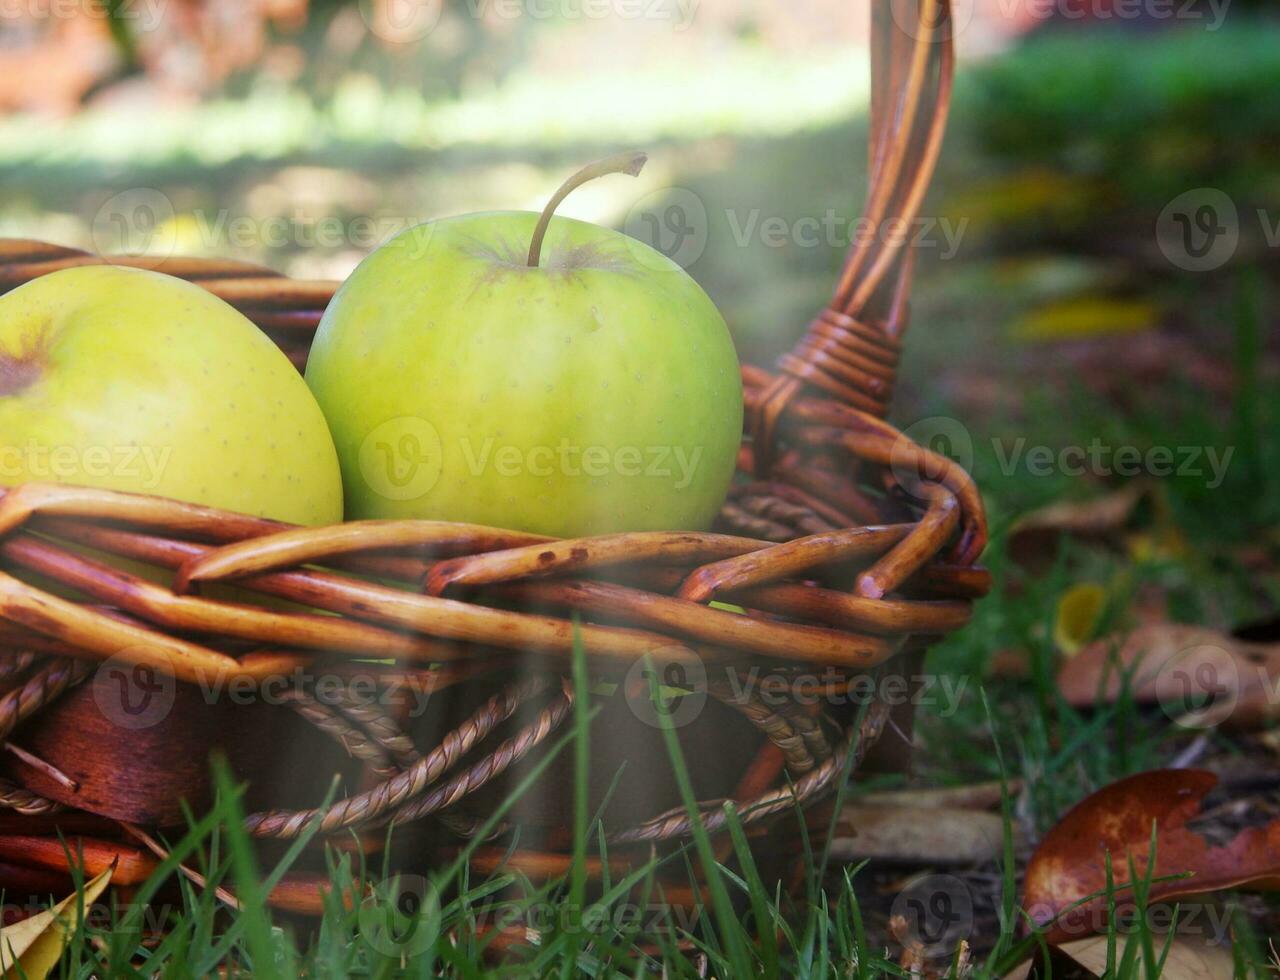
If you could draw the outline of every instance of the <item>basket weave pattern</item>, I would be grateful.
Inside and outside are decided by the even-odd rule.
[[[820,796],[872,746],[886,726],[889,709],[878,701],[857,715],[768,700],[726,680],[758,663],[796,679],[820,668],[831,691],[966,623],[989,578],[976,563],[987,538],[981,498],[969,476],[950,460],[917,445],[886,421],[905,324],[913,258],[902,242],[875,236],[852,247],[830,302],[776,372],[743,367],[747,428],[736,483],[713,531],[615,534],[569,541],[495,528],[431,521],[369,521],[306,529],[175,501],[65,485],[27,484],[0,497],[0,691],[0,738],[92,674],[95,662],[122,654],[191,682],[259,681],[323,663],[330,672],[373,671],[389,682],[406,675],[433,692],[483,679],[520,678],[500,688],[434,745],[419,747],[395,711],[350,691],[322,701],[304,687],[287,690],[283,703],[367,766],[366,788],[324,807],[254,812],[246,825],[259,838],[294,838],[318,821],[324,834],[436,817],[454,834],[474,833],[476,820],[457,804],[545,744],[573,712],[568,660],[579,641],[595,680],[619,681],[647,654],[702,670],[706,695],[730,707],[758,732],[762,748],[734,792],[743,820],[750,824]],[[887,2],[874,4],[870,222],[916,217],[940,148],[953,69],[945,0],[919,0],[917,30],[901,31]],[[296,281],[251,264],[223,260],[115,258],[188,279],[236,306],[273,338],[299,368],[336,283]],[[0,291],[69,266],[108,261],[91,254],[32,241],[0,240]],[[619,845],[686,836],[691,818],[680,808],[611,831]],[[85,553],[85,547],[171,571],[172,586],[156,584]],[[0,803],[27,815],[54,812],[62,805],[7,783]],[[298,605],[230,601],[205,594],[215,583]],[[712,800],[701,815],[710,830],[724,826],[724,810]],[[745,614],[709,605],[713,601],[739,605]]]

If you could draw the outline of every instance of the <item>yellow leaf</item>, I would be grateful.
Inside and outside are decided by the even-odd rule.
[[[1158,321],[1158,308],[1150,302],[1086,296],[1050,303],[1031,311],[1013,326],[1012,332],[1016,339],[1035,341],[1054,341],[1079,339],[1105,335],[1138,333],[1153,328]]]
[[[1078,224],[1096,212],[1098,189],[1093,182],[1046,169],[1030,169],[971,185],[965,192],[952,195],[947,202],[946,210],[949,215],[964,216],[973,232],[984,233],[1004,225],[1021,225],[1051,217],[1056,225],[1069,227]]]
[[[43,980],[58,963],[69,937],[76,927],[77,896],[73,894],[49,909],[0,929],[0,967],[6,980],[11,977],[24,977],[28,980]],[[107,887],[114,869],[114,865],[86,884],[83,889],[83,906],[86,911]]]
[[[1127,550],[1133,559],[1140,562],[1178,560],[1185,559],[1191,552],[1190,546],[1181,530],[1173,525],[1161,525],[1146,533],[1137,533],[1129,536],[1126,540]]]
[[[1107,594],[1105,589],[1097,583],[1088,582],[1075,585],[1061,595],[1058,602],[1053,634],[1055,646],[1063,655],[1073,655],[1092,639],[1106,604]]]

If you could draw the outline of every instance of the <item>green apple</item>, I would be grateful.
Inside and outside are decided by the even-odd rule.
[[[0,297],[0,486],[39,481],[70,483],[163,496],[301,524],[335,523],[342,519],[341,481],[334,447],[323,416],[302,378],[272,341],[237,310],[196,285],[154,272],[109,266],[73,268],[43,276]]]
[[[651,247],[610,229],[550,215],[574,181],[542,213],[489,212],[442,219],[408,230],[367,257],[338,291],[319,326],[305,375],[329,422],[341,461],[348,518],[440,518],[567,536],[630,530],[706,528],[714,519],[732,478],[742,427],[742,390],[737,356],[725,322],[711,300],[684,270]]]

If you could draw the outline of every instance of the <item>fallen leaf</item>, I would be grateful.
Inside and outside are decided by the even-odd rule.
[[[967,864],[988,861],[999,855],[1003,839],[1003,821],[1000,815],[982,810],[922,808],[852,804],[842,808],[831,844],[831,855],[838,860],[851,861],[869,858],[924,864]]]
[[[1064,663],[1057,676],[1058,689],[1068,703],[1079,708],[1115,702],[1126,684],[1136,704],[1161,704],[1171,717],[1188,727],[1207,728],[1221,726],[1246,730],[1254,729],[1280,713],[1280,643],[1250,643],[1208,628],[1159,622],[1140,627],[1125,635],[1110,636],[1092,643]]]
[[[1234,975],[1233,957],[1225,947],[1207,942],[1194,942],[1187,938],[1176,936],[1168,940],[1167,953],[1159,972],[1159,980],[1230,980]],[[1061,944],[1054,948],[1097,977],[1105,976],[1107,970],[1108,940],[1104,935]],[[1134,976],[1146,979],[1147,973],[1142,958],[1138,956]],[[1166,937],[1155,937],[1155,947],[1158,957],[1165,951]],[[1124,944],[1118,942],[1117,959],[1123,954]]]
[[[1052,944],[1071,941],[1108,928],[1105,856],[1110,855],[1117,907],[1132,906],[1132,889],[1120,887],[1130,881],[1130,861],[1139,879],[1154,878],[1149,889],[1149,902],[1246,886],[1269,889],[1280,888],[1280,821],[1244,829],[1227,843],[1217,847],[1186,824],[1199,813],[1202,801],[1218,782],[1217,775],[1203,770],[1165,769],[1135,775],[1110,784],[1076,805],[1046,834],[1032,856],[1026,870],[1023,905],[1032,921],[1046,927],[1046,940]],[[1155,867],[1148,871],[1153,825],[1156,833]],[[1075,908],[1070,907],[1092,895],[1100,895]],[[1168,879],[1186,873],[1192,877]]]
[[[1230,980],[1235,976],[1233,959],[1228,949],[1222,944],[1205,937],[1154,935],[1153,939],[1157,957],[1163,957],[1158,976],[1159,980]],[[1101,978],[1116,974],[1116,969],[1108,971],[1108,937],[1096,936],[1050,946],[1047,965],[1043,954],[1033,955],[1005,974],[1002,980],[1026,980],[1034,968],[1037,977],[1056,976]],[[1125,975],[1146,980],[1148,975],[1143,958],[1137,955],[1130,960],[1133,965],[1132,972],[1126,970]],[[1123,961],[1127,948],[1126,937],[1119,936],[1116,943],[1116,968]]]
[[[1144,300],[1132,300],[1095,296],[1083,296],[1048,303],[1031,311],[1013,325],[1012,334],[1016,339],[1041,342],[1071,340],[1118,334],[1130,334],[1152,330],[1159,320],[1159,308],[1154,304]]]
[[[29,980],[43,980],[58,963],[69,937],[76,927],[77,895],[72,894],[50,908],[0,929],[0,969],[4,970],[4,978],[23,976]],[[109,884],[114,868],[108,868],[84,885],[82,904],[85,911],[93,904]]]
[[[966,216],[975,235],[988,234],[1006,225],[1021,226],[1050,218],[1056,228],[1081,224],[1096,209],[1099,189],[1093,182],[1045,168],[1033,168],[972,184],[950,198],[946,209],[949,214]]]
[[[1183,561],[1194,551],[1181,529],[1172,525],[1164,524],[1145,531],[1128,535],[1125,542],[1127,551],[1136,562]]]
[[[1215,395],[1230,396],[1236,389],[1237,379],[1230,357],[1208,350],[1203,340],[1174,330],[1161,329],[1148,332],[1138,344],[1123,336],[1061,347],[1055,351],[1055,372],[1100,398],[1121,406],[1134,406],[1136,397],[1151,389],[1178,383],[1188,383]]]
[[[1151,491],[1150,485],[1143,482],[1131,482],[1102,496],[1083,501],[1062,501],[1028,513],[1015,521],[1009,533],[1009,552],[1019,563],[1028,564],[1051,558],[1059,539],[1064,535],[1096,540],[1118,539],[1129,523],[1139,504]]]
[[[1061,653],[1069,656],[1075,654],[1094,636],[1107,601],[1107,593],[1104,587],[1096,583],[1084,582],[1073,586],[1061,595],[1058,601],[1053,633],[1054,644]]]
[[[988,781],[979,783],[958,786],[909,788],[874,792],[859,796],[855,803],[864,806],[895,806],[922,809],[946,809],[953,808],[987,810],[999,807],[1001,800],[1001,781]],[[1015,779],[1008,782],[1007,791],[1011,798],[1017,796],[1022,791],[1022,781]]]

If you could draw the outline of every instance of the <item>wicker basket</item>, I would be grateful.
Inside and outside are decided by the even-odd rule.
[[[613,854],[685,838],[691,822],[676,793],[660,731],[645,718],[637,668],[650,653],[668,682],[691,693],[677,704],[701,707],[678,731],[709,828],[721,829],[725,797],[761,833],[784,810],[819,800],[853,764],[904,767],[911,710],[847,697],[851,684],[873,671],[910,679],[930,639],[963,626],[989,578],[975,563],[987,539],[981,499],[965,471],[915,444],[883,419],[892,392],[914,258],[900,240],[870,235],[853,246],[831,300],[776,372],[743,368],[747,424],[738,480],[712,533],[627,533],[570,541],[440,522],[367,522],[308,530],[168,500],[69,486],[27,484],[0,498],[2,732],[18,734],[0,801],[16,812],[0,818],[0,875],[12,893],[59,864],[30,840],[71,832],[145,867],[146,834],[134,854],[119,821],[159,828],[181,822],[180,801],[208,802],[208,751],[219,746],[250,785],[249,831],[262,839],[292,839],[318,821],[320,841],[350,840],[349,830],[366,830],[374,848],[390,821],[445,851],[476,830],[498,800],[540,761],[573,712],[568,663],[578,636],[600,693],[592,741],[592,806],[601,806]],[[871,186],[865,217],[877,226],[917,215],[942,141],[952,70],[947,0],[873,4]],[[294,281],[259,267],[220,260],[170,259],[146,264],[197,283],[245,312],[300,366],[335,283]],[[520,849],[500,843],[475,852],[479,868],[503,859],[534,875],[564,869],[571,763],[556,759],[497,831],[520,825]],[[76,250],[12,239],[0,243],[0,290],[68,266],[109,261]],[[275,896],[287,908],[315,905],[306,881]],[[407,710],[409,697],[448,690],[424,715]],[[741,679],[754,670],[776,679],[768,697]],[[165,576],[139,576],[108,555],[165,570]],[[347,794],[317,810],[336,771]],[[125,692],[124,715],[103,705],[118,682]],[[272,699],[226,695],[274,683]],[[134,725],[126,714],[146,715],[153,700],[165,710]],[[322,697],[312,682],[320,674],[336,679]]]

